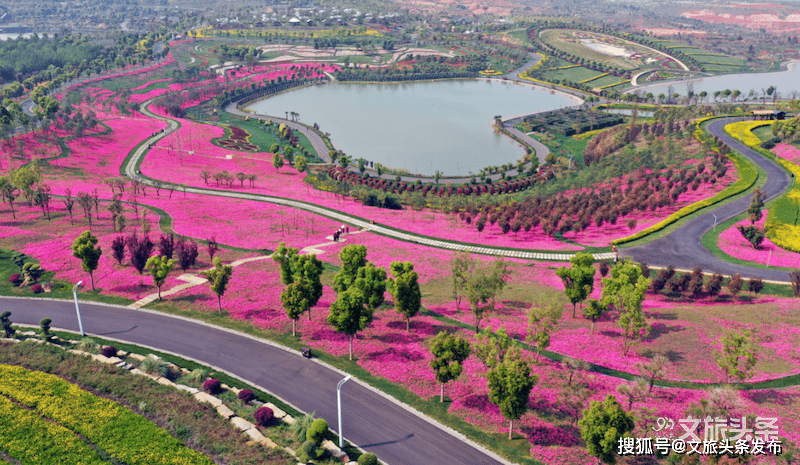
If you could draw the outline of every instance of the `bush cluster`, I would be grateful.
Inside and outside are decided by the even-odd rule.
[[[203,390],[210,394],[214,395],[219,394],[222,390],[221,382],[218,379],[212,378],[207,380],[203,384]]]
[[[102,348],[102,355],[109,358],[114,357],[117,355],[117,350],[115,347],[111,346],[107,346]]]
[[[22,283],[22,278],[20,274],[18,273],[14,273],[9,277],[8,282],[9,282],[14,285],[17,286]]]
[[[256,397],[252,390],[248,389],[244,389],[239,392],[237,396],[239,400],[240,400],[246,404],[256,399]]]
[[[274,414],[273,410],[265,406],[261,406],[263,407],[258,408],[254,414],[254,419],[256,420],[256,424],[261,427],[266,427],[272,422],[274,418]]]

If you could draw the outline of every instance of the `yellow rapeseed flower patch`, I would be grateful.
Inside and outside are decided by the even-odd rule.
[[[186,464],[211,465],[212,461],[198,452],[187,448],[176,438],[143,417],[116,403],[93,395],[77,386],[50,374],[32,371],[16,366],[0,365],[0,395],[8,397],[28,407],[38,414],[52,419],[61,425],[83,436],[118,461],[133,465],[182,465]]]
[[[49,421],[37,414],[15,404],[5,397],[0,396],[0,446],[5,453],[24,464],[37,464],[56,463],[64,465],[110,465],[110,463],[101,459],[96,452],[87,445],[71,431],[64,427]],[[0,463],[8,463],[0,460]]]
[[[774,121],[740,121],[728,124],[724,127],[725,131],[733,138],[737,140],[741,138],[741,142],[744,144],[754,148],[758,148],[762,142],[756,135],[752,133],[753,129],[764,126],[771,125]]]

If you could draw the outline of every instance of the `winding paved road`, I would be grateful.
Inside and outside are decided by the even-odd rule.
[[[84,329],[87,334],[131,343],[174,354],[209,365],[274,394],[302,411],[311,412],[327,420],[333,430],[337,429],[336,385],[344,377],[344,373],[303,357],[298,353],[250,336],[192,320],[149,311],[81,302],[80,307]],[[347,440],[376,455],[388,465],[471,464],[482,465],[496,465],[509,463],[491,453],[479,449],[411,411],[354,379],[342,387],[343,434]],[[52,318],[54,327],[77,332],[78,327],[74,304],[68,301],[20,299],[1,297],[2,308],[11,311],[13,323],[36,325],[43,318]]]
[[[689,221],[666,236],[643,245],[620,250],[620,255],[630,257],[635,261],[663,267],[673,265],[684,268],[702,267],[704,271],[721,273],[726,275],[741,274],[745,277],[754,276],[773,281],[790,282],[787,271],[751,267],[730,263],[715,256],[701,244],[701,237],[713,228],[715,214],[717,223],[721,223],[746,211],[752,199],[751,194],[713,209]],[[755,151],[727,135],[723,129],[728,119],[721,119],[710,122],[707,126],[710,133],[718,137],[734,150],[744,155],[764,170],[767,175],[767,182],[763,188],[767,195],[767,199],[775,198],[789,187],[790,177],[784,170]]]

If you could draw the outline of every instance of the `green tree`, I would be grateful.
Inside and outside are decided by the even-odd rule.
[[[279,171],[280,168],[284,166],[284,162],[283,158],[280,154],[276,153],[273,156],[273,167],[277,170],[275,171]]]
[[[764,200],[767,194],[758,187],[756,187],[753,192],[753,197],[751,202],[747,210],[748,218],[751,222],[751,225],[753,225],[762,218],[762,211],[764,207]]]
[[[302,279],[304,280],[302,293],[303,292],[308,301],[308,318],[311,319],[311,314],[310,309],[318,304],[323,292],[323,286],[321,282],[321,276],[324,269],[322,262],[313,254],[299,255],[297,248],[288,248],[282,241],[271,258],[280,265],[282,283],[287,286]]]
[[[407,327],[407,331],[410,331],[410,319],[416,315],[421,307],[421,292],[418,280],[418,274],[414,271],[412,263],[408,261],[404,262],[395,261],[390,264],[390,272],[395,277],[389,281],[389,289],[394,301],[395,306],[395,310],[406,318]]]
[[[174,265],[174,261],[165,256],[151,256],[146,263],[146,268],[149,269],[150,273],[153,278],[154,283],[158,288],[158,299],[161,300],[161,288]]]
[[[309,296],[309,287],[305,279],[301,277],[299,280],[289,283],[284,289],[281,294],[281,300],[287,315],[292,321],[292,335],[296,337],[296,322],[302,313],[310,309]]]
[[[590,299],[586,306],[583,310],[584,317],[591,320],[591,334],[593,334],[595,323],[598,320],[607,312],[607,307],[603,305],[600,301],[595,299]]]
[[[623,354],[626,355],[631,346],[649,333],[649,326],[645,320],[642,304],[647,290],[650,284],[650,280],[642,276],[641,268],[635,263],[627,259],[618,263],[612,268],[609,276],[602,279],[603,288],[600,303],[605,306],[612,306],[619,314],[619,321],[623,334]]]
[[[589,409],[585,410],[583,416],[578,423],[581,430],[581,435],[587,445],[587,449],[590,454],[601,459],[604,463],[615,464],[619,438],[623,437],[633,430],[635,425],[633,416],[627,413],[618,402],[615,396],[609,394],[603,402],[591,401]]]
[[[89,231],[84,231],[73,243],[72,248],[73,256],[81,260],[81,265],[83,270],[89,273],[91,282],[92,290],[95,290],[93,278],[93,273],[98,267],[99,259],[102,254],[101,246],[95,247],[99,239]]]
[[[561,318],[563,311],[563,304],[554,298],[544,298],[540,297],[533,304],[531,308],[528,312],[528,332],[526,340],[529,344],[535,345],[537,352],[536,359],[538,363],[540,352],[549,346],[551,338],[551,333]]]
[[[373,311],[382,305],[384,300],[384,296],[387,286],[387,276],[385,270],[376,266],[372,263],[368,262],[357,270],[354,285],[363,291],[367,306]]]
[[[469,272],[474,265],[474,263],[468,251],[456,251],[452,260],[451,261],[451,273],[453,285],[453,298],[456,300],[457,308],[460,308],[460,304],[466,284]]]
[[[306,171],[308,165],[307,160],[305,156],[300,155],[295,158],[295,162],[294,164],[297,171],[301,173]]]
[[[475,320],[475,330],[477,334],[480,330],[480,323],[487,312],[493,311],[497,294],[503,290],[510,275],[505,262],[502,260],[495,260],[493,264],[482,265],[472,262],[469,270],[466,275],[464,286],[465,293]]]
[[[514,343],[512,339],[507,333],[504,326],[494,332],[490,326],[482,332],[476,335],[476,342],[474,348],[474,354],[486,367],[491,369],[502,363],[507,358],[519,358],[519,349]]]
[[[714,356],[716,361],[725,374],[725,382],[727,383],[732,378],[742,381],[750,376],[752,370],[758,359],[758,350],[757,343],[759,338],[754,332],[747,330],[738,333],[731,331],[722,336],[720,340],[721,350],[714,350]]]
[[[350,288],[356,279],[359,268],[365,266],[367,262],[366,258],[367,252],[366,246],[360,245],[346,245],[340,252],[339,257],[342,262],[342,267],[339,272],[335,275],[332,287],[338,293],[342,292]]]
[[[229,265],[223,265],[218,256],[213,259],[214,268],[200,273],[198,273],[208,279],[211,289],[218,297],[218,312],[221,313],[221,298],[224,294],[227,288],[228,283],[232,275],[233,267]]]
[[[527,411],[527,405],[532,388],[538,381],[538,376],[530,374],[530,367],[527,362],[516,358],[508,358],[487,373],[490,401],[498,406],[504,417],[510,421],[509,432],[509,439],[512,439],[513,425],[513,420],[518,419]]]
[[[565,288],[565,293],[574,307],[572,317],[575,318],[576,305],[586,299],[591,293],[593,289],[594,277],[596,271],[593,265],[594,258],[591,254],[583,252],[579,252],[570,259],[571,267],[562,267],[556,270],[557,277],[560,277]]]
[[[373,312],[367,307],[365,297],[362,291],[358,288],[354,286],[342,292],[339,292],[337,298],[330,306],[330,312],[327,318],[328,323],[334,327],[336,331],[349,336],[349,352],[350,360],[353,360],[353,340],[355,335],[360,331],[366,328],[372,322],[373,316]]]
[[[650,394],[656,381],[663,376],[670,362],[666,356],[658,354],[647,364],[637,362],[636,367],[641,376],[648,381],[648,389],[647,394]]]
[[[441,331],[431,342],[430,350],[434,358],[431,361],[431,366],[434,371],[437,382],[441,383],[440,398],[440,402],[443,402],[444,385],[449,381],[457,379],[463,371],[463,362],[470,356],[470,346],[469,342],[445,331]]]

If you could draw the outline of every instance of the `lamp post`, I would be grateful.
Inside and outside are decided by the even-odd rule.
[[[76,310],[79,326],[81,336],[85,336],[83,328],[78,301],[77,294],[77,287],[81,285],[83,281],[80,281],[74,285],[72,290],[73,290],[74,299]]]
[[[716,226],[717,222],[717,218],[716,215],[712,215],[714,214],[711,215],[714,217],[714,224],[713,231],[715,231]]]
[[[343,448],[343,435],[342,424],[341,401],[341,386],[345,383],[352,378],[348,375],[337,384],[337,405],[338,415],[339,449]]]

